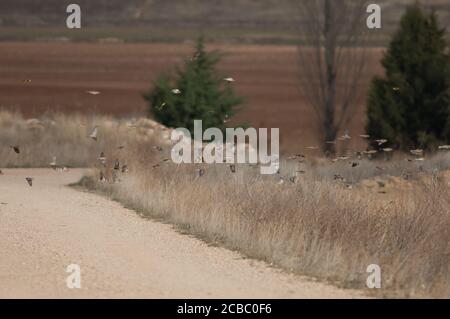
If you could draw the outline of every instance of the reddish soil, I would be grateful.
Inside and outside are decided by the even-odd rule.
[[[171,44],[78,44],[70,43],[0,43],[0,107],[22,111],[26,116],[35,117],[49,110],[56,110],[65,112],[105,113],[117,116],[135,116],[145,114],[147,106],[141,94],[150,88],[153,79],[162,72],[173,70],[175,65],[191,54],[192,46],[188,44],[181,45]],[[219,66],[225,76],[231,76],[236,79],[235,86],[239,94],[246,97],[245,108],[235,117],[235,123],[245,122],[257,127],[279,127],[281,131],[281,145],[283,150],[298,151],[304,147],[317,143],[314,113],[301,96],[298,87],[300,71],[298,67],[296,46],[219,45],[209,49],[217,48],[227,54]],[[372,75],[381,71],[378,65],[381,50],[372,50],[368,62],[369,66],[359,85],[365,90]],[[348,127],[353,135],[362,134],[364,126],[364,101],[362,100]],[[86,94],[88,90],[102,91],[100,95]]]

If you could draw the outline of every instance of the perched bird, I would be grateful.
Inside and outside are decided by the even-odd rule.
[[[49,163],[50,167],[55,170],[56,170],[57,167],[56,156],[53,156],[53,159],[51,163]]]
[[[30,177],[26,177],[26,180],[29,186],[32,187],[33,186],[33,182],[34,178]]]
[[[20,154],[20,147],[16,145],[17,146],[14,146],[10,145],[10,148],[13,149],[14,152],[18,154]]]
[[[98,135],[98,128],[96,125],[92,131],[89,137],[95,141],[97,141]]]
[[[354,168],[360,165],[358,164],[360,163],[354,162],[353,162],[351,166],[353,167],[351,168]]]
[[[130,170],[128,170],[128,166],[127,165],[123,165],[121,171],[122,173],[126,173]]]
[[[236,173],[236,167],[233,163],[231,166],[230,164],[230,170],[232,173]]]
[[[119,160],[116,159],[115,162],[113,169],[117,171],[118,170],[120,170],[120,164]]]

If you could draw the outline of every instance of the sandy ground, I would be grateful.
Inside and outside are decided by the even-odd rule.
[[[278,270],[262,262],[247,259],[235,252],[222,248],[212,247],[197,239],[179,233],[170,225],[144,219],[117,203],[97,195],[80,191],[64,186],[78,180],[84,171],[79,170],[63,173],[43,169],[39,170],[4,170],[4,175],[0,175],[0,298],[203,298],[356,298],[362,296],[355,292],[339,289]],[[81,268],[81,289],[67,289],[66,279],[69,274],[65,270],[69,264],[78,264]],[[25,180],[28,175],[35,178],[33,187],[29,187]]]

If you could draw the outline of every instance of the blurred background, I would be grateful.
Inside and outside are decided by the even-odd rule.
[[[148,115],[148,104],[141,96],[150,89],[158,74],[176,69],[176,65],[192,54],[195,41],[199,35],[204,35],[208,50],[218,49],[225,54],[219,65],[220,72],[236,81],[232,84],[239,95],[245,98],[243,109],[232,118],[231,123],[247,123],[255,127],[277,127],[281,129],[281,150],[293,152],[312,145],[321,145],[320,129],[302,83],[309,80],[303,63],[299,63],[299,50],[304,44],[304,29],[312,24],[297,0],[96,0],[0,0],[0,107],[23,112],[27,117],[37,117],[50,111],[96,113],[129,118]],[[383,74],[380,59],[407,6],[416,0],[392,0],[379,2],[382,8],[382,29],[370,31],[365,41],[359,44],[365,48],[364,67],[352,89],[359,92],[347,123],[339,128],[341,133],[364,134],[366,119],[366,92],[374,75]],[[435,10],[442,26],[446,26],[450,20],[450,0],[428,0],[423,4],[428,8]],[[81,6],[82,29],[68,29],[66,25],[66,6],[74,2]],[[99,91],[98,95],[86,94],[87,91]]]

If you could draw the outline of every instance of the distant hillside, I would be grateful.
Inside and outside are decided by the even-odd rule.
[[[82,8],[83,26],[94,28],[115,27],[154,27],[167,29],[202,28],[225,29],[229,28],[242,29],[245,34],[245,29],[272,30],[293,30],[302,24],[296,13],[296,3],[302,0],[0,0],[0,27],[42,27],[53,28],[64,27],[66,18],[65,7],[71,3],[78,3]],[[383,4],[383,33],[390,33],[396,26],[399,18],[408,4],[414,3],[415,0],[385,0],[376,2]],[[423,2],[437,11],[443,21],[450,21],[450,0],[428,0]],[[1,35],[0,40],[8,38]],[[13,40],[14,35],[9,36]]]

